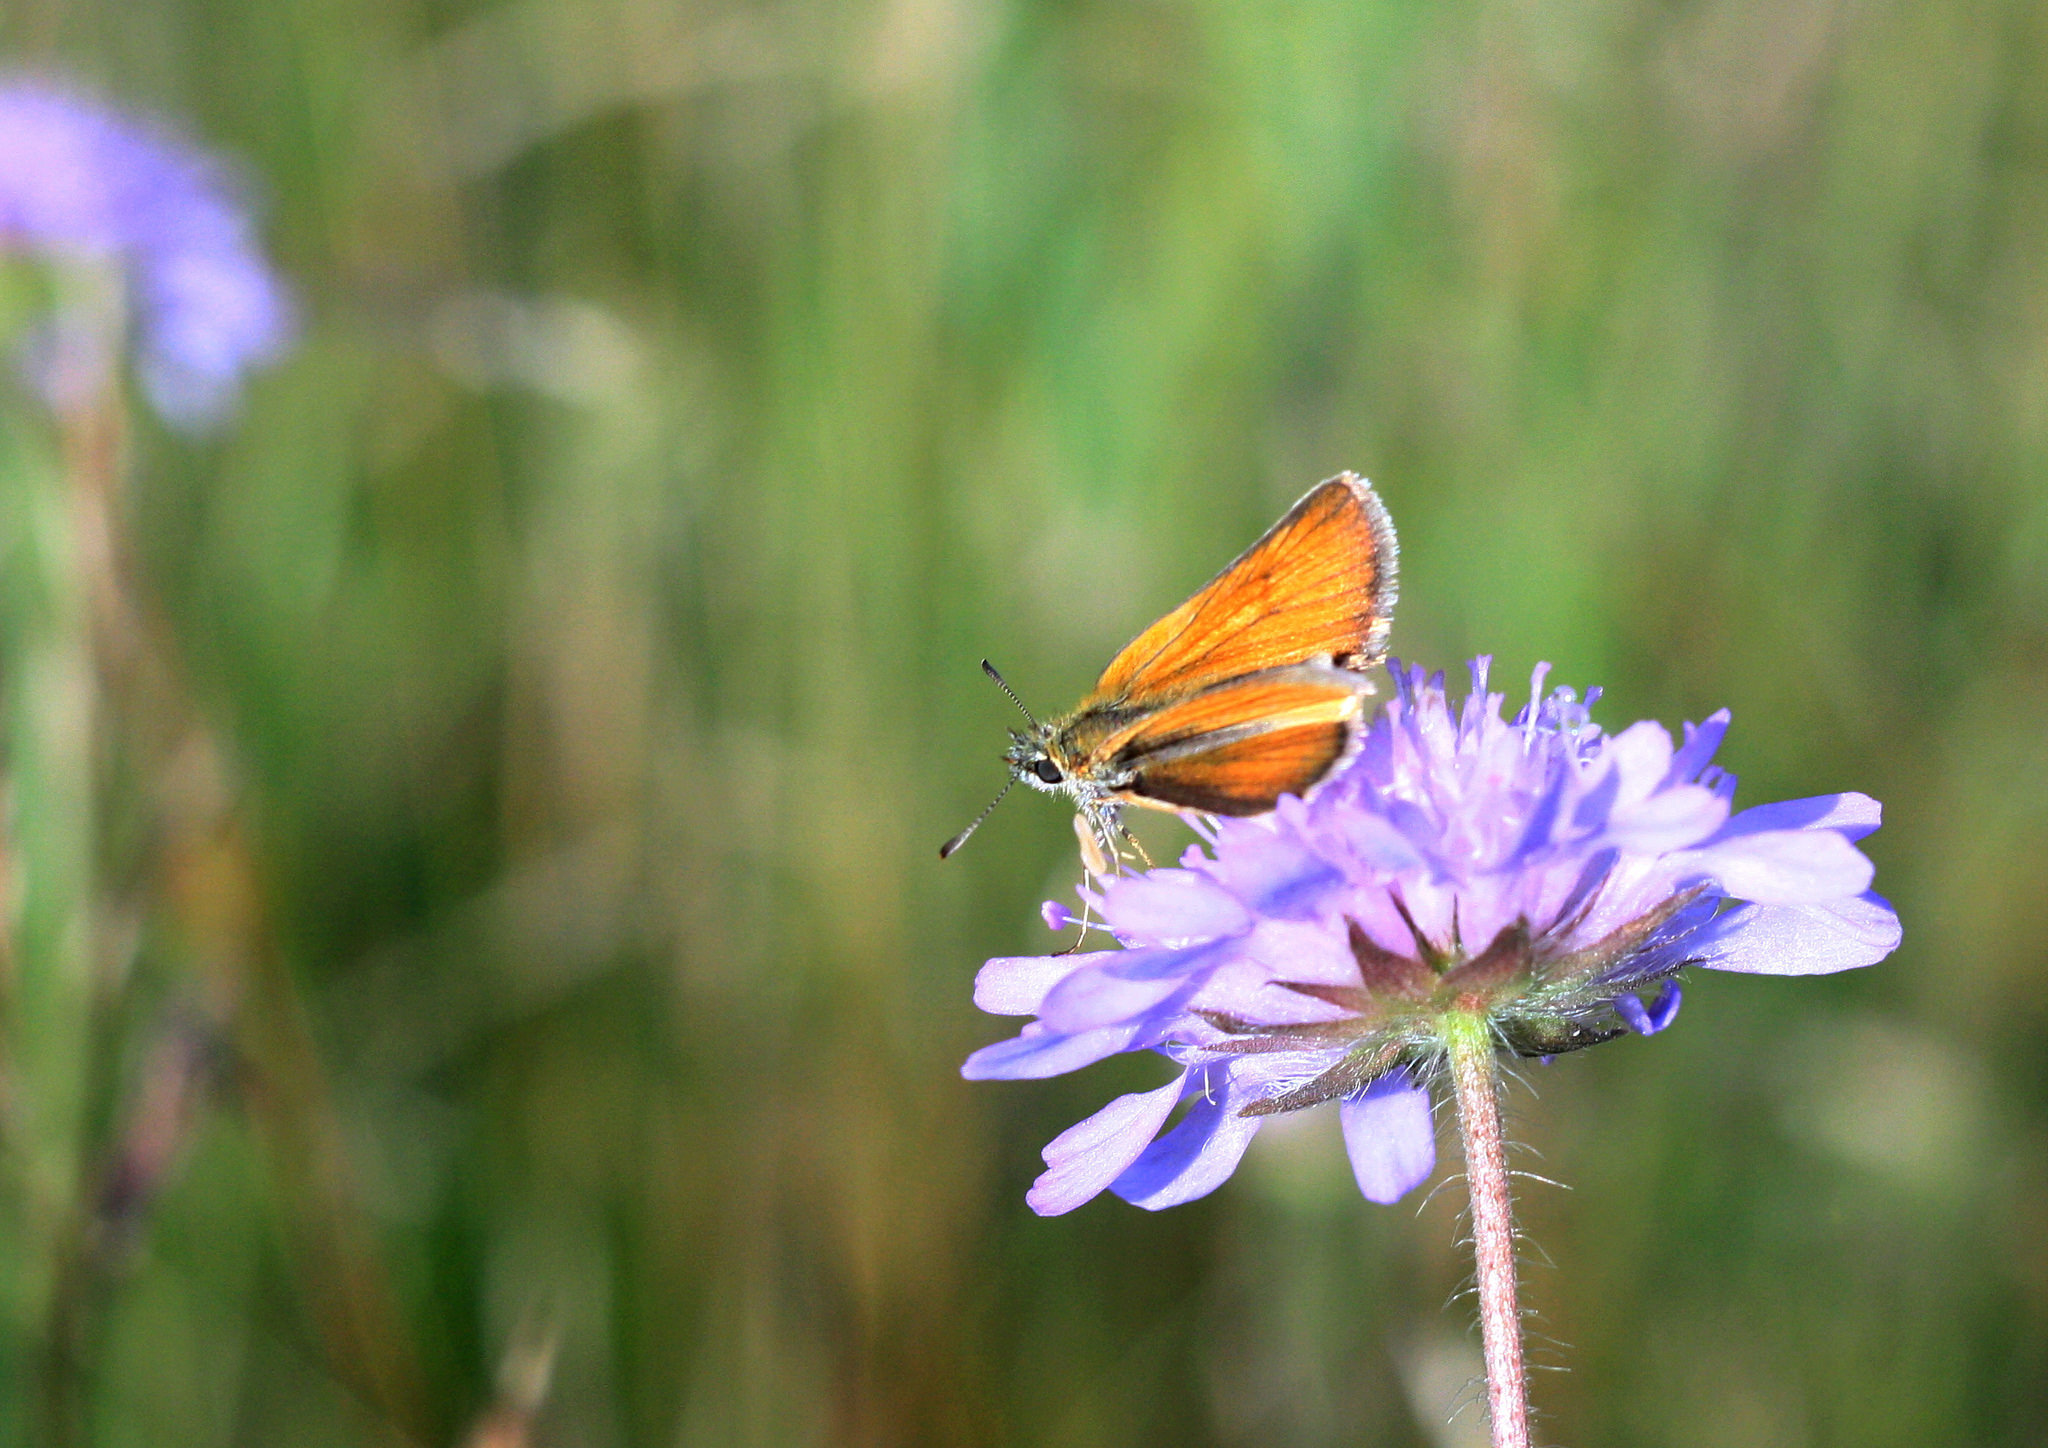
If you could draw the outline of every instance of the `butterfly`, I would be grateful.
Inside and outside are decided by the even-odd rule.
[[[1384,660],[1397,588],[1397,544],[1390,516],[1366,480],[1345,472],[1316,486],[1214,579],[1123,647],[1072,714],[1040,723],[987,660],[981,666],[1026,716],[1028,730],[1015,730],[1004,757],[1013,777],[978,818],[940,848],[941,859],[958,850],[1016,782],[1073,799],[1087,866],[1101,874],[1118,855],[1124,804],[1236,817],[1266,813],[1286,794],[1305,795],[1347,759],[1362,731],[1369,670]]]

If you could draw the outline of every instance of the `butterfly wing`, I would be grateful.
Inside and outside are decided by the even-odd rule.
[[[1324,665],[1303,665],[1266,671],[1226,683],[1147,712],[1099,741],[1091,762],[1099,774],[1120,780],[1119,795],[1138,803],[1232,815],[1252,815],[1270,810],[1283,793],[1305,794],[1349,752],[1363,693],[1361,681],[1350,671]]]
[[[1396,592],[1396,540],[1388,513],[1366,481],[1346,472],[1312,489],[1262,537],[1201,590],[1139,635],[1112,660],[1081,708],[1185,695],[1261,670],[1322,658],[1354,671],[1368,670],[1383,658]]]

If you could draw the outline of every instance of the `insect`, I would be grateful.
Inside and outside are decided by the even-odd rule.
[[[1383,661],[1397,589],[1397,545],[1390,516],[1366,480],[1346,472],[1315,487],[1217,577],[1121,649],[1073,713],[1041,724],[986,659],[981,666],[1024,714],[1030,728],[1015,731],[1004,757],[1013,778],[970,825],[940,848],[941,859],[958,850],[1016,782],[1073,799],[1089,869],[1119,858],[1123,805],[1246,817],[1271,810],[1283,794],[1306,794],[1349,755],[1362,727],[1368,670]]]

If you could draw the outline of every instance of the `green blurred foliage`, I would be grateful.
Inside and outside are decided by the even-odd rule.
[[[1536,1069],[1510,1102],[1530,1168],[1575,1189],[1526,1184],[1530,1299],[1566,1373],[1537,1376],[1547,1437],[1581,1447],[2048,1443],[2048,129],[2048,10],[2010,1],[1099,0],[730,5],[652,0],[15,0],[0,17],[0,55],[82,76],[239,158],[304,308],[304,339],[223,436],[194,444],[137,422],[125,526],[242,802],[267,964],[228,993],[284,1087],[251,1092],[228,1070],[193,1111],[148,1217],[72,1309],[59,1367],[32,1340],[61,1242],[10,1230],[4,1433],[121,1445],[490,1443],[555,1349],[532,1441],[570,1445],[1471,1443],[1479,1408],[1443,1423],[1476,1363],[1452,1193],[1391,1212],[1357,1201],[1327,1112],[1270,1129],[1214,1198],[1154,1218],[1109,1200],[1042,1222],[1021,1203],[1043,1141],[1149,1071],[1137,1060],[1038,1085],[966,1085],[958,1060],[1007,1030],[968,999],[982,957],[1047,947],[1032,907],[1077,874],[1064,811],[1013,800],[953,863],[933,851],[992,792],[1009,708],[974,667],[991,655],[1036,706],[1064,706],[1129,635],[1207,576],[1312,482],[1349,466],[1380,485],[1405,547],[1397,653],[1453,670],[1472,652],[1608,688],[1606,723],[1732,711],[1744,800],[1862,788],[1888,805],[1871,851],[1908,932],[1895,958],[1850,978],[1697,978],[1676,1031]],[[132,961],[101,992],[97,1046],[10,966],[7,1100],[51,1094],[73,1155],[114,1152],[178,1014],[223,997],[204,952],[141,906]],[[17,396],[0,447],[9,636],[33,635],[65,597],[23,557],[50,446]],[[84,775],[35,772],[64,679],[6,679],[13,827],[55,829]],[[158,785],[113,772],[100,815],[120,839]],[[14,880],[14,931],[59,927]]]

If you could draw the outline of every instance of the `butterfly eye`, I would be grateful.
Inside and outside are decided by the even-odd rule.
[[[1057,766],[1047,758],[1040,758],[1031,763],[1030,768],[1039,780],[1046,784],[1056,784],[1062,781],[1063,775]]]

